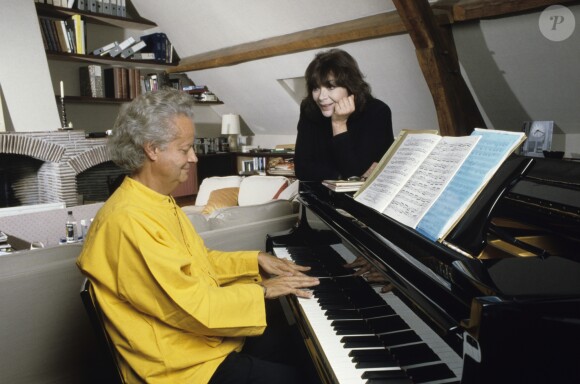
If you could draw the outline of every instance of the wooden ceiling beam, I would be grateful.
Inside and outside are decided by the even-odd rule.
[[[406,33],[406,28],[397,12],[393,11],[349,21],[275,37],[221,49],[181,59],[178,66],[167,69],[168,73],[185,72],[232,65],[254,60],[292,53],[332,46],[359,41]],[[449,23],[450,21],[447,11],[439,10],[436,15],[439,23]]]
[[[406,28],[397,11],[393,11],[372,16],[275,37],[238,45],[183,58],[178,65],[167,70],[171,73],[184,72],[227,66],[270,57],[343,44],[358,41],[406,33]],[[440,0],[430,4],[437,22],[440,26],[463,21],[476,20],[482,18],[503,16],[527,11],[556,4],[571,3],[580,3],[580,0]]]
[[[475,127],[485,128],[484,121],[470,92],[462,76],[450,26],[442,27],[438,25],[431,8],[427,0],[408,1],[404,0],[392,0],[406,27],[416,49],[417,59],[433,98],[438,118],[440,134],[448,136],[456,136],[469,135]]]
[[[529,11],[557,4],[574,3],[578,4],[580,1],[576,0],[482,0],[440,0],[432,4],[432,8],[437,9],[448,10],[452,15],[454,21],[457,22],[482,19],[485,18],[502,16]]]

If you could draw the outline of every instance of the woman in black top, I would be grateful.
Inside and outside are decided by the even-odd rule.
[[[301,105],[295,153],[295,172],[298,179],[308,181],[320,181],[326,179],[345,179],[352,176],[367,176],[393,142],[393,135],[390,108],[383,102],[372,96],[369,84],[365,82],[356,61],[345,51],[338,49],[332,49],[317,54],[305,72],[308,94]]]

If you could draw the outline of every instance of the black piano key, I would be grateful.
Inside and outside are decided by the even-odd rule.
[[[365,371],[361,376],[362,379],[372,380],[375,379],[405,379],[403,378],[409,379],[409,377],[404,370],[379,370],[377,371]]]
[[[367,379],[366,384],[413,384],[413,380],[409,378],[405,371],[401,370],[379,370],[377,371],[368,371],[364,372],[361,376],[362,379]]]
[[[343,344],[345,348],[363,348],[380,347],[384,347],[384,345],[380,339],[375,335],[370,336],[346,336],[340,339]]]
[[[366,381],[366,384],[412,384],[414,383],[411,379],[407,378],[379,379],[381,378],[377,379],[370,379]]]
[[[353,350],[349,352],[349,356],[352,357],[353,362],[372,361],[377,361],[394,362],[395,360],[389,351],[385,349],[356,349],[358,350]]]
[[[411,329],[404,320],[398,316],[387,316],[389,317],[384,317],[372,319],[367,320],[369,327],[375,331],[375,333],[379,334],[397,331]]]
[[[431,349],[427,344],[421,343],[422,344],[417,344],[398,347],[393,347],[389,349],[394,357],[400,362],[402,366],[414,365],[415,364],[439,361],[441,360],[438,357]]]
[[[446,364],[440,363],[442,364],[438,364],[413,368],[407,370],[407,374],[412,378],[415,383],[420,383],[432,381],[439,380],[447,379],[455,377],[454,373],[452,372]]]
[[[330,320],[343,319],[362,319],[363,317],[359,311],[357,310],[336,309],[334,310],[327,310],[324,314],[326,318]]]
[[[388,316],[396,314],[396,312],[390,307],[384,304],[383,300],[383,304],[377,307],[365,308],[359,310],[362,316],[366,319],[371,319],[369,318]]]
[[[354,306],[350,305],[345,306],[340,304],[325,304],[320,306],[322,310],[328,310],[345,308],[355,309]]]
[[[383,334],[379,335],[379,338],[385,345],[390,347],[405,344],[416,343],[422,341],[420,337],[412,330],[404,330],[406,331],[401,331]]]
[[[398,362],[394,361],[360,361],[355,364],[355,368],[360,369],[381,368],[392,368],[399,367],[399,366]]]

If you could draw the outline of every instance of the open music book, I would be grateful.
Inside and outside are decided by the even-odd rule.
[[[482,129],[475,129],[471,136],[453,137],[442,137],[432,131],[420,131],[404,130],[381,160],[366,182],[354,196],[355,200],[372,208],[418,231],[432,240],[438,241],[444,238],[463,215],[480,192],[506,158],[526,139],[524,133]]]

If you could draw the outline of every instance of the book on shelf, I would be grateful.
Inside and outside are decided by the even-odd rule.
[[[328,188],[336,192],[355,192],[359,190],[363,185],[365,181],[355,180],[322,180],[322,184]]]
[[[103,72],[104,76],[104,81],[105,97],[109,98],[120,99],[129,99],[128,82],[128,69],[123,67],[113,67],[111,68],[105,68]]]
[[[87,66],[79,67],[80,96],[85,96],[97,98],[104,98],[105,96],[104,82],[103,69],[101,65],[92,64]]]
[[[416,230],[433,241],[442,241],[465,213],[503,162],[525,139],[523,132],[515,132],[481,129],[475,129],[470,136],[448,137],[424,131],[403,130],[365,183],[354,196],[355,200],[376,210]]]
[[[86,54],[86,44],[85,27],[85,23],[81,15],[75,14],[71,16],[74,27],[75,35],[75,52],[78,54]]]

